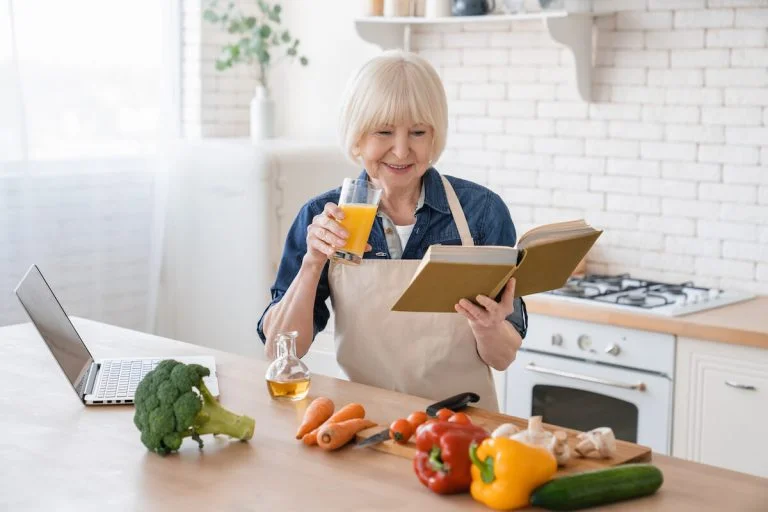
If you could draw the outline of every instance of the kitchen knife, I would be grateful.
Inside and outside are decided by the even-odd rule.
[[[470,392],[465,392],[442,400],[431,405],[426,408],[427,415],[432,418],[436,417],[437,413],[440,409],[447,408],[455,412],[462,410],[469,404],[478,402],[480,397],[476,393]],[[355,448],[362,448],[369,447],[390,439],[389,427],[355,444]]]

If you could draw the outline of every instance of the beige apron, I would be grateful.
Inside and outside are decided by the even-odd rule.
[[[337,361],[351,381],[402,392],[430,399],[438,400],[466,391],[472,391],[480,396],[479,406],[489,410],[498,411],[498,404],[491,370],[479,357],[474,336],[466,318],[457,313],[418,313],[392,312],[391,307],[411,281],[420,260],[379,260],[365,259],[359,267],[331,262],[329,270],[330,293],[335,319],[335,341]],[[449,182],[442,177],[451,212],[463,245],[474,245],[465,216],[455,192]]]

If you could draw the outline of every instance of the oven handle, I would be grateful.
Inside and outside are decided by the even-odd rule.
[[[572,373],[559,370],[546,368],[537,366],[532,362],[526,365],[525,369],[533,372],[558,376],[566,378],[590,382],[625,389],[636,390],[642,392],[646,390],[646,384],[642,382],[634,384],[627,383],[602,379],[585,375]]]

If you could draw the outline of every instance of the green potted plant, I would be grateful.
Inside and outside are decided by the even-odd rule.
[[[232,42],[225,45],[215,63],[217,71],[224,71],[241,64],[248,66],[258,65],[260,71],[254,97],[251,102],[250,123],[252,139],[270,138],[274,136],[274,102],[271,97],[269,86],[269,74],[271,69],[282,61],[286,60],[299,62],[302,67],[308,64],[307,56],[299,55],[299,41],[287,29],[281,29],[281,7],[278,3],[271,4],[264,0],[257,0],[259,15],[246,14],[236,8],[234,2],[228,2],[225,7],[219,7],[219,0],[209,0],[203,12],[203,19],[218,26],[232,36]]]

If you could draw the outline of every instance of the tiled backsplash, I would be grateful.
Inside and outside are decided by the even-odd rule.
[[[449,98],[451,118],[448,149],[438,167],[444,172],[476,180],[499,192],[508,204],[520,233],[540,223],[582,217],[606,231],[588,259],[589,269],[596,272],[631,272],[644,277],[768,293],[768,0],[595,0],[597,46],[592,103],[579,100],[574,83],[571,53],[550,40],[540,21],[493,24],[427,25],[415,30],[412,48],[434,63],[443,77]],[[188,63],[185,82],[201,79],[200,96],[200,119],[184,119],[204,135],[247,135],[248,100],[253,86],[252,77],[216,75],[208,55],[218,46],[214,44],[202,44],[203,59]],[[185,37],[200,37],[199,11],[192,7],[187,10]],[[213,91],[205,84],[216,81]]]

